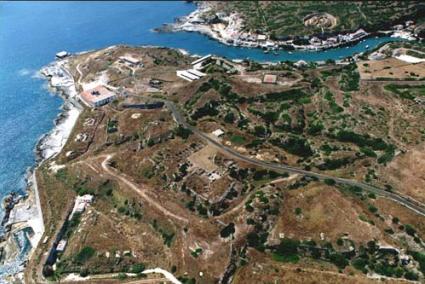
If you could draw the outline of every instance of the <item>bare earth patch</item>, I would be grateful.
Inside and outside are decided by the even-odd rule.
[[[406,195],[410,196],[418,201],[425,202],[425,178],[424,174],[425,170],[425,144],[421,144],[414,148],[413,148],[404,155],[399,156],[392,161],[383,172],[383,176],[399,191]]]

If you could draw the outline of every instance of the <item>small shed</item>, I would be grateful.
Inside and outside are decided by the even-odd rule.
[[[216,130],[212,132],[213,135],[217,137],[219,137],[223,135],[224,133],[224,131],[220,129],[216,129]]]
[[[63,239],[61,240],[60,240],[56,248],[56,251],[59,252],[63,252],[65,250],[67,243],[67,241]]]

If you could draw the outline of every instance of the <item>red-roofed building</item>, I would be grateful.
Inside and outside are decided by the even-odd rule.
[[[272,74],[266,74],[263,79],[263,83],[272,84],[276,84],[277,80],[277,76]]]
[[[98,86],[92,89],[84,91],[80,94],[80,98],[88,105],[92,107],[98,107],[106,104],[116,99],[116,94],[105,87],[101,85]]]

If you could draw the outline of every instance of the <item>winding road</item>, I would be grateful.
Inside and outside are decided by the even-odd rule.
[[[225,146],[197,128],[189,124],[173,102],[165,100],[163,100],[168,109],[172,112],[173,117],[178,124],[192,131],[196,135],[211,145],[217,148],[221,152],[232,158],[242,161],[264,168],[276,171],[282,172],[282,171],[304,175],[322,180],[331,179],[335,181],[336,183],[359,187],[364,190],[386,198],[398,203],[416,213],[425,217],[425,205],[409,197],[404,196],[398,193],[387,191],[366,183],[354,180],[336,177],[320,173],[318,173],[282,164],[268,162],[248,157],[231,148]]]

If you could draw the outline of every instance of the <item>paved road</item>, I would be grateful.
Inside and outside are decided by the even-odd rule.
[[[359,181],[336,177],[328,175],[305,170],[282,164],[268,162],[248,157],[231,148],[225,146],[208,135],[188,123],[187,122],[174,103],[169,101],[164,100],[166,106],[171,111],[176,122],[180,125],[191,130],[196,135],[217,148],[223,153],[236,159],[261,167],[281,172],[295,173],[319,179],[319,180],[332,179],[337,183],[353,186],[357,186],[367,191],[394,201],[400,204],[418,214],[425,217],[425,205],[411,198],[392,192],[387,191],[371,185]]]

